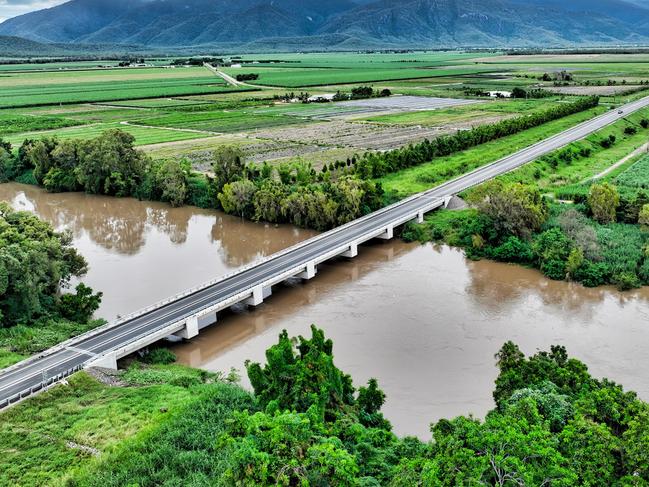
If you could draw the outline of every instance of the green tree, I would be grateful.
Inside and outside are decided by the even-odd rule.
[[[177,160],[165,160],[159,167],[156,172],[156,185],[161,193],[160,199],[165,202],[169,202],[172,206],[177,207],[181,206],[185,203],[187,196],[187,177],[186,172]]]
[[[252,181],[246,180],[241,180],[226,184],[223,188],[223,191],[218,196],[221,205],[226,213],[239,215],[243,218],[251,219],[255,213],[254,198],[257,191],[257,187]]]
[[[75,289],[77,294],[63,294],[58,305],[58,309],[60,313],[65,319],[79,323],[87,323],[100,306],[103,294],[101,292],[94,294],[92,289],[81,282]]]
[[[118,129],[111,129],[103,133],[98,137],[85,142],[79,147],[79,164],[75,171],[80,184],[86,192],[93,194],[102,194],[114,196],[129,196],[135,193],[150,162],[148,156],[134,148],[135,138],[130,134]]]
[[[620,197],[617,188],[606,182],[601,184],[593,184],[590,188],[587,201],[594,218],[600,223],[604,224],[616,221],[616,211],[620,203]]]
[[[533,232],[537,231],[547,219],[548,215],[547,205],[542,197],[538,188],[517,183],[511,184],[504,184],[499,181],[494,181],[484,185],[476,194],[479,211],[490,218],[498,235],[504,237],[512,235],[524,238],[529,238]]]
[[[229,183],[236,181],[242,178],[245,170],[245,157],[241,148],[236,146],[221,146],[212,153],[212,168],[214,175],[214,182],[217,193],[222,192],[224,186]]]
[[[649,204],[645,204],[640,211],[638,218],[638,223],[641,225],[649,225]]]
[[[0,203],[0,314],[2,326],[10,326],[20,322],[26,323],[55,311],[57,301],[60,290],[66,286],[72,277],[82,276],[87,271],[87,263],[71,245],[72,239],[70,233],[56,233],[49,224],[26,212],[17,212],[5,203]]]

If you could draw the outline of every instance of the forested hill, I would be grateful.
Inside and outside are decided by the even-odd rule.
[[[313,47],[374,47],[378,45],[411,47],[573,45],[644,43],[649,42],[649,8],[639,0],[578,0],[571,2],[555,0],[268,0],[121,0],[72,0],[61,5],[10,19],[0,25],[0,35],[15,36],[40,42],[101,44],[112,43],[161,47],[202,46],[285,46],[304,44]]]

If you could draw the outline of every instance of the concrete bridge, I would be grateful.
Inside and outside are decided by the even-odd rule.
[[[528,163],[543,155],[584,137],[632,113],[649,105],[649,96],[583,123],[498,161],[478,169],[423,193],[416,195],[287,249],[239,270],[232,274],[205,284],[75,338],[4,370],[0,375],[0,408],[5,407],[46,387],[85,367],[94,366],[116,368],[118,359],[142,349],[159,340],[172,335],[188,340],[198,335],[201,329],[216,322],[218,312],[236,304],[258,306],[271,295],[273,286],[290,278],[312,279],[317,276],[318,265],[327,260],[341,256],[352,259],[357,255],[361,244],[372,239],[392,239],[396,228],[410,221],[423,221],[425,214],[447,205],[453,195]]]

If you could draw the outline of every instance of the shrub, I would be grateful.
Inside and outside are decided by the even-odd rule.
[[[167,348],[156,348],[151,350],[143,357],[142,361],[148,364],[163,365],[168,365],[174,363],[177,359],[176,355]]]

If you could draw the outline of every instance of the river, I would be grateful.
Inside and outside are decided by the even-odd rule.
[[[491,394],[496,373],[494,355],[506,340],[514,340],[528,355],[558,343],[566,346],[570,354],[586,362],[594,376],[611,378],[649,401],[649,354],[644,353],[649,339],[649,288],[622,294],[611,288],[586,289],[578,285],[547,280],[536,271],[487,261],[473,262],[465,259],[461,251],[446,246],[409,244],[397,240],[363,245],[358,259],[334,261],[320,267],[316,280],[277,286],[272,297],[260,308],[224,313],[218,324],[209,328],[193,341],[173,347],[181,363],[212,370],[227,371],[233,366],[243,373],[245,360],[264,361],[264,350],[274,343],[283,328],[293,335],[309,335],[312,322],[325,330],[334,341],[335,364],[352,376],[358,386],[375,376],[388,397],[383,410],[397,434],[428,438],[429,422],[470,412],[480,417],[493,407]],[[162,204],[75,194],[51,195],[33,187],[9,184],[0,186],[0,199],[34,212],[57,227],[73,232],[75,245],[91,264],[84,282],[106,294],[99,314],[108,318],[133,311],[189,287],[223,274],[314,235],[310,231],[245,222],[218,212],[190,208],[174,209]]]

